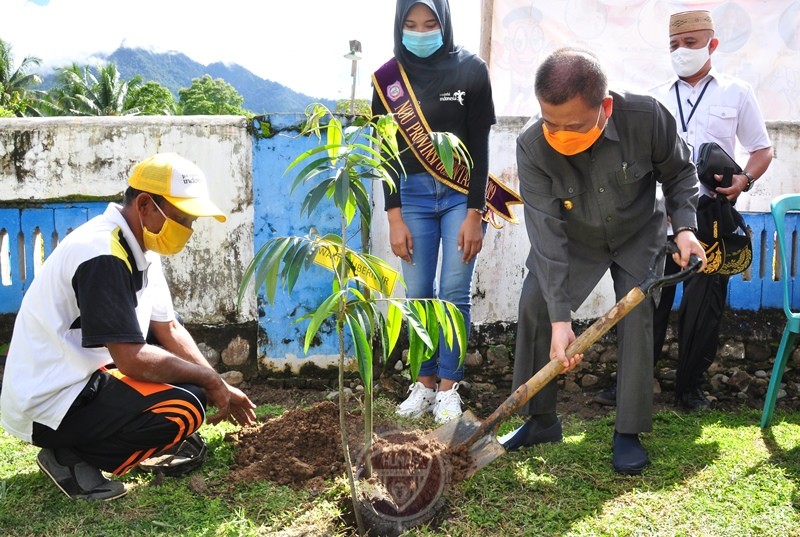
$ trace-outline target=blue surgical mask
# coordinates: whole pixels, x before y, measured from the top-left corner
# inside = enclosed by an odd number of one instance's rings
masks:
[[[426,58],[430,56],[443,46],[443,38],[441,30],[437,29],[429,32],[419,32],[407,30],[403,30],[402,43],[409,52],[421,58]]]

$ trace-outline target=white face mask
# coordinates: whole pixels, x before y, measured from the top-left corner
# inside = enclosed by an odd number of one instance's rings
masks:
[[[679,48],[671,52],[671,61],[674,70],[679,77],[687,77],[695,74],[701,70],[710,57],[707,43],[704,47],[697,49]]]

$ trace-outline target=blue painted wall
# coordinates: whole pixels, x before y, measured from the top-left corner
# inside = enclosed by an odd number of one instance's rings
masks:
[[[44,204],[40,208],[10,209],[0,209],[0,237],[7,242],[8,258],[0,260],[0,266],[10,269],[10,285],[0,282],[0,314],[14,313],[18,311],[24,293],[34,276],[35,234],[41,233],[45,258],[49,255],[58,241],[71,231],[91,218],[103,212],[108,204],[104,202],[88,202],[90,203]]]
[[[256,252],[270,239],[283,236],[306,236],[313,225],[320,234],[330,233],[341,234],[339,213],[331,203],[321,202],[317,211],[309,217],[299,217],[299,209],[309,188],[300,187],[292,193],[291,188],[296,176],[296,170],[285,173],[287,166],[301,153],[316,146],[318,142],[316,137],[299,136],[295,134],[280,134],[269,139],[259,139],[254,142],[253,165],[254,211],[254,245]],[[290,296],[279,288],[272,306],[267,301],[263,285],[258,288],[259,320],[258,355],[273,360],[289,355],[304,358],[303,344],[308,321],[296,322],[300,317],[314,311],[332,291],[333,273],[317,265],[313,265],[301,274]],[[309,355],[339,355],[338,337],[332,324],[323,325],[321,341],[309,349]],[[347,232],[349,248],[361,249],[361,234],[356,217]],[[346,341],[348,355],[352,354],[350,340],[347,336]]]

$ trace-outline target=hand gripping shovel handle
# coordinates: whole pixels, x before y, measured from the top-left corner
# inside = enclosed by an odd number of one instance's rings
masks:
[[[678,283],[698,271],[703,263],[696,255],[691,256],[689,266],[676,274],[661,277],[657,276],[657,269],[660,261],[664,259],[665,255],[674,253],[678,250],[673,241],[668,241],[663,248],[653,256],[646,278],[636,287],[631,290],[606,313],[580,334],[567,348],[565,352],[567,357],[584,352],[657,288]],[[522,407],[547,384],[565,369],[560,360],[552,360],[524,384],[518,387],[491,415],[483,421],[465,443],[469,446],[488,433],[495,433],[500,424]]]

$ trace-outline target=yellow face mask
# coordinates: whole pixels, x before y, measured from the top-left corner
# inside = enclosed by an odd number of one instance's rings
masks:
[[[140,223],[142,224],[143,242],[146,250],[150,250],[162,255],[172,255],[181,251],[187,243],[193,232],[193,230],[182,225],[176,221],[169,218],[151,198],[158,211],[164,216],[165,221],[158,233],[151,233],[143,224],[140,217]]]
[[[600,113],[602,109],[601,105],[595,125],[588,131],[584,133],[563,130],[561,131],[551,132],[543,122],[542,126],[545,138],[551,147],[558,152],[566,156],[571,156],[579,153],[589,148],[600,136],[603,130],[598,126]]]

